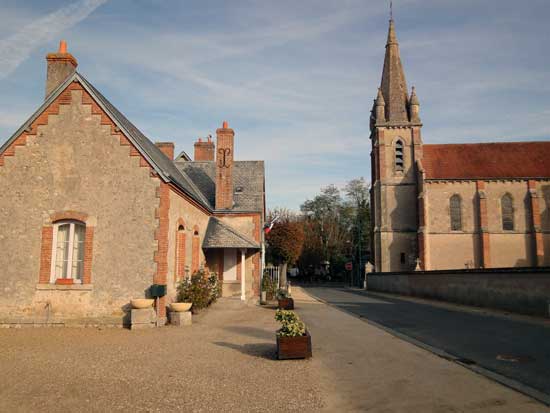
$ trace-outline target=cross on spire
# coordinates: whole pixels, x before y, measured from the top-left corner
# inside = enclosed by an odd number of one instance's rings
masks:
[[[393,20],[393,3],[394,2],[390,1],[390,20]]]

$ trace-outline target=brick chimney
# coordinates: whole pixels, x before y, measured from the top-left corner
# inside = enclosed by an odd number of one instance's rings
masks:
[[[216,154],[216,194],[215,205],[216,209],[231,209],[233,206],[233,171],[234,149],[234,130],[228,127],[228,122],[224,120],[222,128],[217,129],[216,133],[217,137]]]
[[[60,43],[58,53],[50,53],[46,55],[47,65],[46,96],[46,98],[61,84],[71,75],[74,73],[78,64],[73,55],[67,52],[67,45],[65,41],[61,39]]]
[[[170,160],[174,160],[174,152],[175,146],[173,142],[155,142],[155,146],[157,146]]]
[[[200,137],[194,145],[194,161],[214,161],[215,153],[215,145],[212,139],[210,135],[204,143]]]

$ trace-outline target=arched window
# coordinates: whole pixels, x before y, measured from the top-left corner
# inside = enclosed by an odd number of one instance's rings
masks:
[[[514,218],[513,199],[510,194],[506,193],[501,199],[502,226],[503,230],[514,230]]]
[[[397,140],[395,144],[395,170],[398,171],[403,171],[404,169],[404,146],[402,141],[401,140]]]
[[[461,202],[461,198],[457,193],[450,198],[450,209],[451,231],[462,231],[462,219]]]
[[[83,222],[71,220],[63,220],[54,223],[52,261],[51,281],[54,282],[59,279],[69,279],[78,282],[82,281],[84,266],[84,257],[85,247],[84,249],[86,227]]]
[[[181,280],[185,274],[186,252],[186,237],[184,225],[180,224],[178,227],[176,235],[176,262],[175,281]]]
[[[195,274],[199,270],[200,248],[200,243],[199,230],[198,226],[195,225],[193,232],[192,247],[192,255],[191,270],[192,274]]]

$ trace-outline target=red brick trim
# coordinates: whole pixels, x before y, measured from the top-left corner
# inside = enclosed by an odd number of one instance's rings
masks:
[[[42,230],[41,251],[40,258],[39,283],[46,284],[50,282],[51,270],[51,265],[53,242],[53,226],[44,226]]]
[[[254,279],[253,288],[253,293],[255,296],[259,296],[260,292],[260,257],[261,253],[260,252],[256,252],[253,257],[253,281]]]
[[[193,229],[192,248],[192,261],[191,270],[192,274],[193,274],[199,270],[200,248],[200,243],[199,228],[196,224]]]
[[[174,282],[181,280],[185,275],[186,251],[186,242],[185,223],[183,219],[179,218],[177,222],[176,229],[176,236],[175,257],[175,261]],[[185,230],[179,231],[180,225]]]
[[[161,181],[157,194],[159,198],[159,206],[155,214],[158,218],[158,227],[155,233],[155,240],[157,240],[158,244],[157,250],[154,255],[154,260],[157,265],[157,269],[153,279],[153,283],[167,285],[168,263],[169,224],[170,192],[169,185]],[[166,317],[166,297],[162,297],[157,301],[159,306],[158,313],[160,317]]]
[[[94,232],[95,228],[92,226],[86,226],[85,235],[84,252],[83,273],[82,284],[91,284],[92,280],[92,270],[93,246]]]
[[[75,211],[70,210],[66,211],[60,211],[50,214],[50,218],[52,223],[62,220],[76,220],[81,222],[86,223],[88,218],[88,214]]]
[[[241,279],[241,268],[243,264],[242,261],[242,254],[241,250],[235,250],[236,257],[237,263],[237,279],[240,283]],[[245,270],[246,272],[246,268],[245,266]]]

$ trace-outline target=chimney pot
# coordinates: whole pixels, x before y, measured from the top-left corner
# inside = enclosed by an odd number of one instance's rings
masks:
[[[221,126],[225,129],[226,129],[230,126],[228,126],[228,122],[227,121],[223,121],[223,126]]]
[[[67,45],[65,40],[61,40],[59,46],[57,53],[50,53],[46,56],[47,64],[46,98],[61,84],[70,76],[74,73],[78,64],[76,59],[67,50]]]
[[[62,54],[66,54],[67,52],[67,44],[65,40],[61,40],[60,43],[58,53]]]

